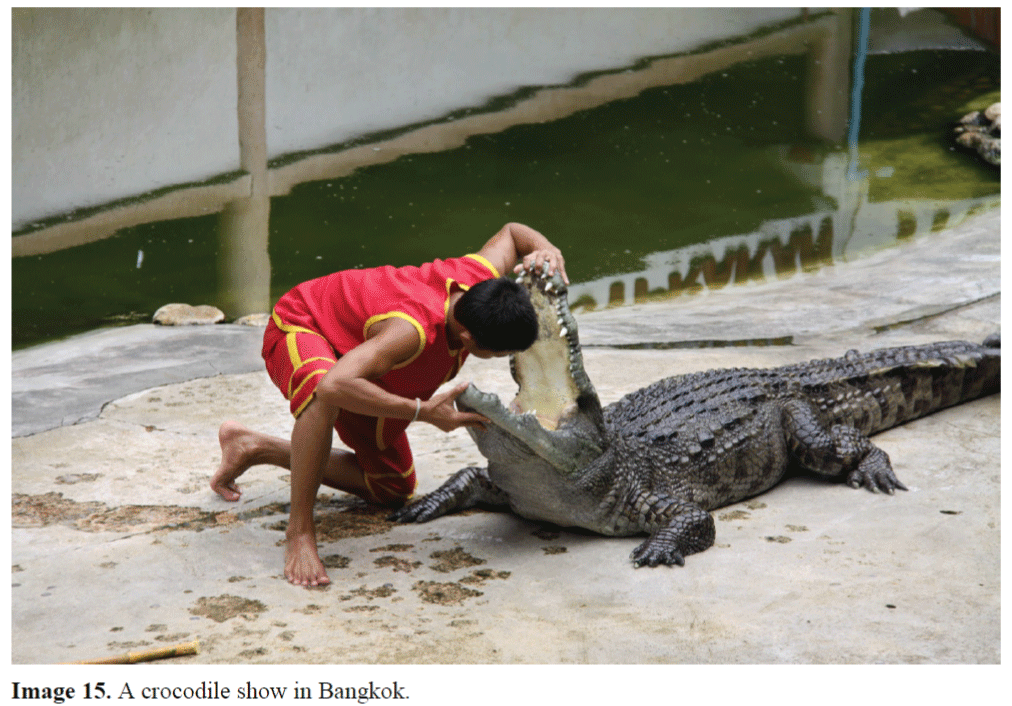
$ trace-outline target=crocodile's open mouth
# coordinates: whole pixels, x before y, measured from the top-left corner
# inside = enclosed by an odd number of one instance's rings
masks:
[[[539,336],[530,348],[511,357],[511,372],[519,387],[518,393],[508,408],[514,414],[532,414],[546,430],[555,430],[566,419],[576,413],[580,396],[593,388],[584,370],[575,320],[568,306],[565,283],[558,274],[551,276],[526,272],[516,280],[527,288],[539,320]]]
[[[485,431],[469,429],[483,454],[490,458],[512,448],[510,453],[533,452],[560,470],[573,470],[601,453],[604,442],[604,424],[599,399],[585,371],[579,341],[576,322],[568,306],[566,285],[558,273],[551,276],[541,273],[525,272],[516,280],[528,290],[539,321],[539,335],[534,344],[526,350],[511,356],[511,372],[520,389],[507,408],[496,395],[481,392],[472,385],[457,400],[458,406],[481,413],[492,423]]]

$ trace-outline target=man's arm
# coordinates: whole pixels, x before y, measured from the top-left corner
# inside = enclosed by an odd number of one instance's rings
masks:
[[[526,268],[530,270],[538,270],[544,265],[548,267],[549,275],[558,270],[567,284],[569,281],[565,271],[564,260],[561,251],[536,230],[528,226],[517,223],[508,223],[488,241],[478,253],[491,262],[501,274],[511,271],[519,272]],[[522,258],[523,264],[517,264]]]
[[[414,419],[418,409],[418,419],[432,424],[445,431],[450,431],[460,426],[480,426],[486,419],[478,414],[461,412],[455,409],[452,402],[467,388],[465,383],[421,403],[419,410],[417,400],[405,398],[387,391],[372,382],[415,354],[420,343],[418,331],[409,323],[396,317],[380,322],[371,327],[367,340],[343,355],[319,383],[314,393],[329,405],[367,416],[403,419]]]

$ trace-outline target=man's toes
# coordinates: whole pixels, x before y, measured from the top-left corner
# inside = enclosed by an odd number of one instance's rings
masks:
[[[293,585],[305,587],[315,587],[329,584],[330,580],[326,573],[318,574],[313,571],[309,571],[304,574],[296,568],[291,571],[286,571],[285,576],[288,581]]]
[[[211,488],[222,498],[227,501],[233,502],[239,499],[241,495],[241,491],[235,486],[218,486],[212,485]]]

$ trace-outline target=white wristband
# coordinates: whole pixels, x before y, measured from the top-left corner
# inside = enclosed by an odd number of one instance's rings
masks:
[[[411,421],[413,424],[418,418],[420,413],[421,403],[421,399],[416,397],[416,411],[414,416]]]

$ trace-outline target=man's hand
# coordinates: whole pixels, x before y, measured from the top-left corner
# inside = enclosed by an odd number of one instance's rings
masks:
[[[555,247],[536,250],[523,257],[522,262],[515,266],[514,273],[519,274],[525,270],[533,272],[546,271],[549,276],[554,274],[557,269],[568,286],[569,281],[564,268],[565,261],[561,251]]]
[[[511,267],[515,273],[519,273],[525,268],[529,270],[546,266],[550,275],[558,271],[565,282],[569,284],[561,251],[539,232],[528,226],[517,223],[508,223],[486,243],[479,253],[493,264],[500,273],[506,273]],[[516,264],[518,259],[524,260],[521,264]]]
[[[422,403],[418,417],[422,421],[429,423],[444,431],[449,432],[461,426],[470,426],[484,429],[488,419],[482,415],[476,413],[459,411],[454,407],[454,402],[466,389],[469,383],[463,382],[450,390],[436,395]]]

